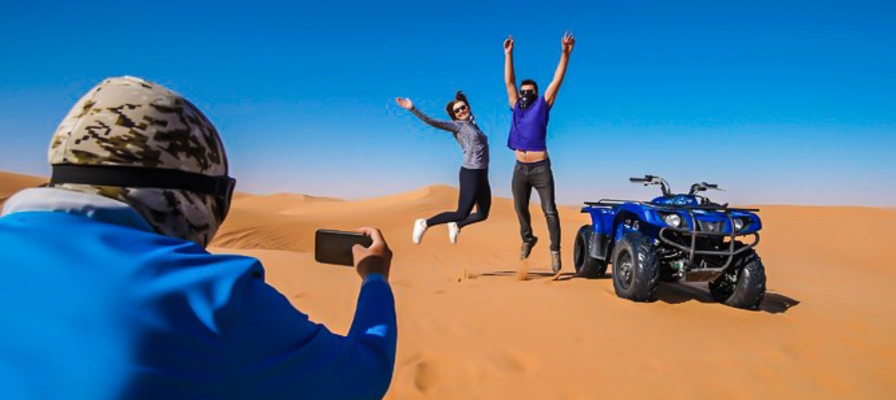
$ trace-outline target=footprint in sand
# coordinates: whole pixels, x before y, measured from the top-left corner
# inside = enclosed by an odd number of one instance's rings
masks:
[[[435,384],[436,378],[435,372],[430,364],[426,361],[420,361],[415,364],[413,374],[413,383],[415,388],[421,393],[425,393]]]
[[[431,356],[425,353],[415,353],[407,362],[403,363],[401,367],[402,373],[405,377],[405,381],[412,385],[419,392],[424,394],[434,387],[437,381],[437,374]]]
[[[517,352],[505,351],[489,357],[489,362],[499,370],[514,373],[525,373],[534,370],[535,366],[535,360],[530,356]]]
[[[408,281],[406,280],[396,280],[390,283],[392,284],[392,285],[406,288],[410,288],[414,286]]]

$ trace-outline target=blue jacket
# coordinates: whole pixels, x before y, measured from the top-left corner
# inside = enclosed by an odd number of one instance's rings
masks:
[[[264,268],[255,258],[230,255],[212,255],[196,244],[128,226],[61,212],[28,211],[11,213],[0,220],[0,399],[176,399],[266,399],[371,399],[385,396],[394,368],[397,335],[394,301],[389,284],[379,275],[371,275],[362,285],[354,320],[347,336],[336,335],[295,309],[286,298],[264,282]]]

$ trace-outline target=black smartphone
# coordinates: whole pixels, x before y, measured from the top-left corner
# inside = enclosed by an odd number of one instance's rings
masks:
[[[316,231],[315,240],[315,260],[320,263],[332,264],[348,266],[354,266],[353,258],[352,247],[358,243],[367,248],[372,244],[372,239],[368,236],[362,233],[349,231],[344,231],[325,229],[320,229]]]

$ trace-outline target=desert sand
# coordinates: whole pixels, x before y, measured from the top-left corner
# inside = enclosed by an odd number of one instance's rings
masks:
[[[896,399],[896,351],[891,345],[896,337],[896,296],[890,289],[896,280],[896,263],[889,247],[890,227],[896,226],[896,210],[881,208],[758,205],[765,226],[758,249],[767,269],[768,293],[760,311],[737,310],[712,301],[704,284],[661,284],[658,302],[635,303],[615,297],[611,278],[590,280],[573,277],[572,252],[575,231],[589,219],[575,207],[562,207],[564,269],[557,280],[549,271],[548,238],[544,218],[535,204],[532,210],[535,233],[540,239],[524,277],[518,274],[518,226],[510,199],[495,197],[490,220],[464,229],[457,244],[449,244],[446,226],[432,227],[418,246],[411,242],[412,220],[455,207],[457,190],[448,186],[432,186],[396,195],[358,201],[347,201],[296,194],[256,195],[242,193],[236,196],[230,215],[209,250],[218,253],[237,253],[258,257],[268,270],[268,282],[284,293],[297,308],[339,333],[348,332],[360,283],[352,268],[317,264],[312,257],[314,231],[319,228],[348,229],[366,225],[381,228],[394,254],[391,280],[397,301],[399,332],[397,364],[388,399],[693,399],[706,398],[755,399],[835,398]],[[18,189],[43,183],[42,178],[0,173],[0,201]]]

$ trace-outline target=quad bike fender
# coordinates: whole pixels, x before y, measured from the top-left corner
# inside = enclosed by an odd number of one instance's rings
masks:
[[[613,233],[611,242],[607,246],[608,253],[612,254],[615,244],[622,240],[623,236],[627,233],[632,232],[639,231],[641,227],[641,219],[638,214],[628,210],[622,210],[621,208],[618,212],[613,221]]]
[[[607,247],[608,254],[612,254],[614,250],[615,244],[621,240],[625,234],[632,232],[638,232],[644,236],[655,241],[658,237],[660,228],[664,225],[658,214],[654,209],[647,207],[641,207],[633,205],[625,205],[630,206],[619,210],[614,219],[614,227],[611,242]]]
[[[598,212],[592,212],[592,223],[590,235],[588,235],[588,252],[590,257],[600,260],[606,260],[606,248],[609,243],[608,239],[611,227],[603,221],[609,219],[607,213],[602,210],[598,210]]]
[[[610,236],[604,233],[593,233],[589,237],[589,255],[593,258],[600,260],[605,261],[607,257],[607,250],[609,246],[609,238]]]

